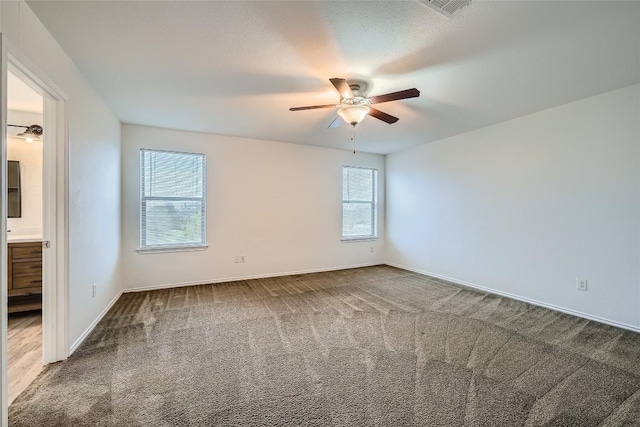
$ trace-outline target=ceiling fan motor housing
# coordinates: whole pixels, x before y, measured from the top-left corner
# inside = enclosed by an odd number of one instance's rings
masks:
[[[354,98],[341,98],[341,105],[369,105],[368,95],[366,91],[367,90],[367,86],[366,82],[360,81],[352,81],[348,83]]]

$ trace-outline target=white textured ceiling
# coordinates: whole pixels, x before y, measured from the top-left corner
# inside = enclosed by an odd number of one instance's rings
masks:
[[[60,43],[122,122],[337,148],[349,149],[349,125],[333,130],[326,129],[336,115],[334,110],[288,111],[289,107],[339,102],[329,77],[360,78],[370,82],[370,96],[415,87],[419,89],[422,97],[379,105],[379,109],[401,119],[391,126],[368,116],[357,128],[357,149],[381,154],[462,133],[614,89],[640,82],[640,3],[608,1],[474,1],[450,20],[417,1],[326,1],[277,2],[269,1],[166,1],[77,1],[27,1],[33,10]]]
[[[21,80],[9,71],[7,79],[7,109],[13,111],[18,111],[36,113],[42,114],[43,110],[43,97]],[[27,123],[28,126],[33,123]]]

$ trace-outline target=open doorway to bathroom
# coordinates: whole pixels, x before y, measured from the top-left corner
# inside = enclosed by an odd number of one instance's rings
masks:
[[[43,128],[44,98],[13,73],[9,72],[7,76],[7,217],[7,310],[8,314],[7,343],[8,399],[9,404],[30,384],[41,371],[43,366],[42,335],[42,304],[43,282],[42,254],[43,242]]]

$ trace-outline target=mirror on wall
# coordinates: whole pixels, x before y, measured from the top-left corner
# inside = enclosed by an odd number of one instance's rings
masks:
[[[20,165],[19,161],[12,161],[8,161],[7,174],[7,185],[8,189],[7,208],[8,218],[21,218],[21,199],[20,176]]]

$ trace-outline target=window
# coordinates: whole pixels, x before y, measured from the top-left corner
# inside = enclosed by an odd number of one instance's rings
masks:
[[[140,153],[141,175],[141,220],[140,249],[184,248],[202,246],[206,245],[205,226],[206,222],[205,191],[205,154],[198,154],[141,149]]]
[[[344,240],[352,239],[371,238],[377,238],[376,209],[376,198],[377,170],[366,168],[351,167],[345,166],[343,169],[343,225],[342,236]]]

